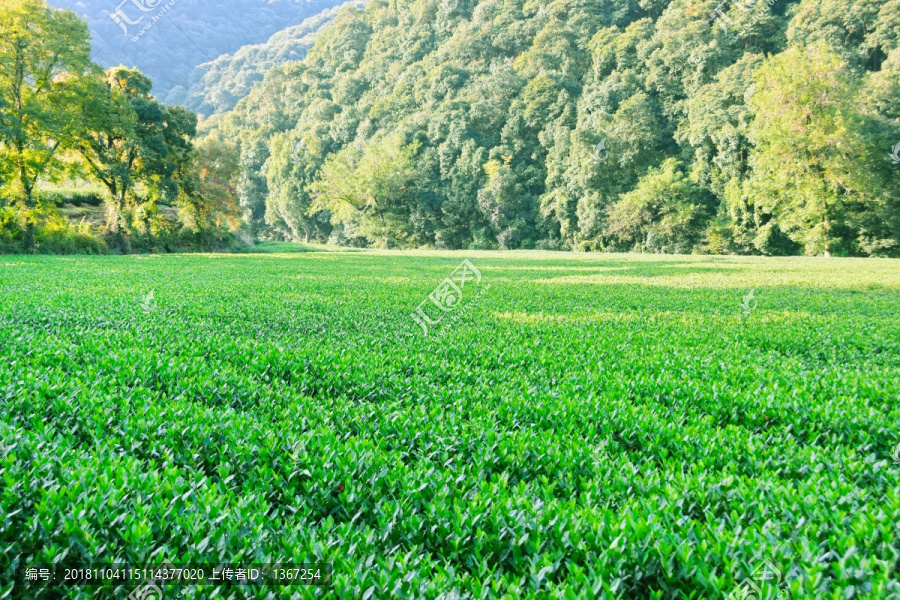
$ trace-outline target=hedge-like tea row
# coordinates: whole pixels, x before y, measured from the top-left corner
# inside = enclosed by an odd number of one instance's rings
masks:
[[[334,562],[331,587],[282,589],[166,588],[166,598],[724,598],[768,559],[782,574],[778,589],[794,598],[900,598],[900,468],[890,456],[900,439],[900,262],[569,256],[554,254],[476,254],[469,257],[491,286],[443,338],[427,337],[409,315],[464,257],[457,254],[307,254],[294,255],[125,257],[93,259],[7,258],[0,280],[0,598],[60,597],[58,589],[39,593],[11,582],[29,562]],[[111,589],[64,590],[64,597],[115,597]],[[753,287],[759,304],[748,312],[739,305]],[[463,304],[478,292],[474,283],[463,291]]]

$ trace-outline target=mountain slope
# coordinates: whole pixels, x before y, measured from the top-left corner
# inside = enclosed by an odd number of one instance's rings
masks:
[[[175,86],[187,86],[189,77],[195,66],[215,59],[224,54],[234,52],[243,46],[261,43],[285,27],[300,23],[305,19],[346,0],[167,0],[48,0],[52,6],[70,9],[87,19],[91,31],[94,60],[105,66],[125,65],[138,68],[154,80],[154,94],[164,100]]]
[[[244,46],[233,54],[225,54],[210,62],[204,63],[195,68],[189,79],[190,86],[188,90],[179,85],[171,91],[166,99],[168,104],[180,104],[205,115],[224,112],[233,109],[237,102],[248,94],[254,83],[262,80],[265,73],[276,67],[291,61],[302,60],[322,29],[330,25],[337,14],[339,7],[335,7],[305,20],[301,23],[278,32],[262,44]],[[355,0],[349,3],[359,7],[365,6],[365,0]]]

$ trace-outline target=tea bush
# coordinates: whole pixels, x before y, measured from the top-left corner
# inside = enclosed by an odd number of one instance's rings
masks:
[[[335,576],[328,588],[166,588],[164,597],[209,598],[725,598],[767,560],[779,573],[769,586],[792,598],[897,598],[900,549],[900,467],[891,456],[900,438],[900,261],[580,255],[556,253],[306,252],[283,254],[70,257],[4,257],[0,280],[0,586],[0,598],[57,597],[15,584],[14,577],[29,562],[332,562]],[[465,257],[480,270],[481,282],[467,282],[453,328],[425,333],[410,315]],[[66,590],[64,598],[114,597],[109,589]]]

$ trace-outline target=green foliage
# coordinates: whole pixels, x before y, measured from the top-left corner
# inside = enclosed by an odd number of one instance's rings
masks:
[[[657,169],[653,169],[639,181],[635,190],[623,195],[619,201],[610,208],[606,234],[611,237],[614,244],[627,249],[667,253],[686,253],[698,245],[710,216],[711,199],[710,195],[684,175],[675,159],[668,159]]]
[[[194,232],[215,227],[228,226],[239,227],[240,213],[237,198],[237,187],[239,175],[239,149],[235,143],[211,135],[198,142],[187,164],[181,165],[185,172],[182,176],[177,204],[180,210],[179,215],[185,227]]]
[[[308,211],[311,216],[328,209],[334,224],[343,224],[342,235],[349,237],[362,237],[385,248],[397,244],[406,245],[411,234],[408,227],[410,212],[409,200],[414,194],[413,186],[415,175],[413,158],[419,148],[417,143],[406,145],[401,137],[395,135],[367,144],[361,148],[350,146],[328,158],[323,165],[319,176],[311,189],[315,199]]]
[[[859,250],[851,245],[855,240],[854,222],[885,195],[891,196],[898,187],[882,176],[878,163],[884,162],[884,152],[877,151],[878,143],[886,141],[883,132],[874,133],[878,125],[866,123],[872,118],[860,110],[860,82],[828,47],[820,43],[806,48],[794,47],[767,62],[756,74],[757,86],[750,104],[756,115],[749,129],[749,137],[757,149],[751,156],[751,173],[746,182],[748,193],[763,212],[773,214],[782,230],[808,254],[855,254]]]
[[[648,172],[675,158],[705,195],[704,210],[680,221],[666,247],[680,252],[709,251],[710,234],[718,251],[731,253],[894,254],[900,251],[900,194],[887,152],[900,140],[900,50],[894,30],[900,19],[895,3],[849,1],[727,4],[716,22],[709,20],[721,3],[552,1],[534,2],[401,0],[342,8],[302,62],[274,68],[233,111],[213,118],[204,129],[242,140],[240,202],[250,226],[263,235],[293,239],[323,239],[322,214],[311,221],[309,210],[323,165],[333,158],[345,164],[367,144],[394,136],[419,143],[406,219],[388,224],[396,241],[410,246],[601,249],[629,248],[633,240],[607,240],[613,208],[638,187]],[[810,55],[817,52],[841,66],[826,110],[813,109],[806,96],[787,92],[817,86],[826,64]],[[820,142],[831,144],[828,170],[853,192],[833,190],[837,178],[816,188],[814,174],[790,183],[808,162],[802,153],[821,154]],[[299,168],[288,168],[284,150],[300,140],[317,140],[314,155]],[[338,242],[360,244],[353,218],[342,211],[332,215]],[[808,116],[810,136],[789,140],[788,130],[802,114]],[[661,212],[653,223],[625,223],[629,229],[672,229]],[[838,211],[826,237],[816,202]],[[784,113],[767,114],[764,103],[782,92]],[[367,244],[381,246],[389,235],[363,235]],[[845,180],[852,164],[853,184]]]
[[[475,302],[477,287],[465,287],[466,314],[443,339],[426,338],[408,314],[460,263],[458,253],[309,252],[277,255],[76,258],[4,257],[0,284],[0,596],[21,597],[13,575],[31,560],[189,562],[315,560],[334,562],[335,578],[331,588],[217,589],[223,598],[445,598],[455,589],[460,598],[724,599],[765,559],[773,561],[792,600],[885,599],[900,594],[896,568],[900,543],[900,468],[890,456],[900,437],[899,263],[895,261],[486,253],[468,253],[490,289]],[[112,598],[102,591],[55,589],[51,598]],[[185,598],[215,598],[210,588],[185,588]],[[741,300],[754,287],[758,305],[747,315]],[[145,313],[142,298],[152,290],[157,304]]]
[[[62,158],[63,152],[73,144],[77,126],[76,113],[69,108],[83,97],[82,78],[93,66],[89,59],[90,49],[87,27],[73,12],[50,9],[43,0],[6,0],[0,8],[0,111],[0,138],[3,167],[0,167],[0,195],[20,200],[30,209],[37,205],[35,190],[40,178],[53,178],[66,170],[68,165]]]
[[[191,140],[196,134],[197,116],[180,107],[166,107],[149,95],[153,83],[139,71],[120,67],[108,70],[104,78],[90,81],[91,90],[82,106],[78,150],[90,175],[107,188],[109,205],[107,231],[120,236],[128,227],[128,216],[126,212],[130,205],[137,218],[148,222],[156,200],[174,202],[179,196],[179,179],[185,175],[186,166],[191,156]]]
[[[186,249],[225,249],[238,244],[232,231],[240,227],[238,197],[240,153],[236,144],[212,135],[195,147],[197,115],[181,106],[166,106],[151,96],[152,80],[138,70],[118,66],[103,73],[90,59],[86,24],[70,11],[50,8],[44,0],[11,0],[0,8],[0,208],[11,207],[2,224],[3,252],[100,252],[106,249],[95,233],[99,212],[88,209],[101,203],[94,187],[101,186],[105,213],[104,237],[117,252]],[[81,181],[84,187],[71,191],[51,185],[58,181]],[[67,223],[65,217],[81,217],[79,225]],[[178,207],[173,219],[171,205]]]
[[[31,209],[24,207],[0,207],[0,254],[19,254],[25,252],[40,254],[102,254],[107,252],[107,245],[104,239],[98,235],[84,222],[74,225],[51,209],[43,208]]]
[[[86,206],[100,207],[104,201],[102,191],[86,189],[82,187],[58,187],[48,190],[40,189],[40,197],[46,204],[61,207],[66,204],[70,204],[77,207]]]

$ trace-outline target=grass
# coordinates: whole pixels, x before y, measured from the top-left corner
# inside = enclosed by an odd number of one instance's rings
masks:
[[[260,242],[255,245],[244,250],[245,253],[272,254],[282,254],[304,252],[329,251],[337,251],[337,249],[323,245],[317,244],[307,244],[288,242]]]
[[[330,587],[241,590],[220,588],[220,597],[457,598],[726,598],[768,560],[781,576],[777,588],[795,598],[900,598],[900,468],[890,457],[900,438],[900,261],[578,255],[560,253],[308,252],[283,254],[98,257],[0,257],[0,516],[0,597],[32,597],[13,578],[30,561],[129,562],[333,562],[334,578]],[[409,315],[466,257],[481,271],[482,283],[468,282],[451,328],[424,333]],[[166,597],[212,598],[209,588],[166,589]]]

